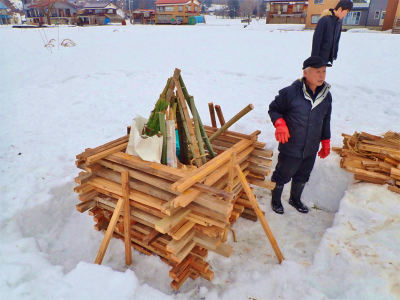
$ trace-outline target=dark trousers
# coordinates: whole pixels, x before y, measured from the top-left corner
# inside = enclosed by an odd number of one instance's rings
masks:
[[[309,156],[305,158],[296,157],[280,153],[279,152],[278,162],[271,178],[271,180],[279,185],[283,185],[287,183],[292,179],[296,182],[300,182],[304,183],[308,182],[309,178],[315,162],[316,154]]]

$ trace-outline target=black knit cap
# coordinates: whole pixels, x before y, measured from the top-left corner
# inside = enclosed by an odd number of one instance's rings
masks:
[[[321,57],[317,56],[312,56],[308,58],[303,62],[303,70],[307,68],[307,67],[318,68],[322,67],[323,66],[331,67],[332,65],[328,63],[325,62]]]

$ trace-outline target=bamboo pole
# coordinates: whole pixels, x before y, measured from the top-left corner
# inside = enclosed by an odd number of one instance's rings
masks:
[[[166,128],[165,117],[165,113],[161,112],[159,112],[160,130],[162,134],[163,138],[163,142],[162,153],[161,163],[165,165],[167,164],[167,139]]]
[[[184,114],[181,102],[178,101],[178,108],[180,115],[182,124],[186,135],[186,139],[188,143],[190,151],[191,151],[193,157],[195,157],[196,154],[195,149],[193,143],[192,137],[189,131],[188,124]],[[195,160],[195,164],[197,165],[197,160]]]
[[[180,110],[178,109],[176,111],[176,116],[178,133],[180,149],[180,162],[186,165],[190,164],[189,163],[188,156],[188,142],[186,132],[183,125]],[[176,101],[177,105],[177,109],[179,106],[178,103]]]
[[[236,165],[235,168],[236,168],[236,172],[238,175],[240,179],[242,185],[252,205],[253,209],[258,217],[263,228],[280,263],[284,260],[284,258],[277,243],[269,226],[254,196],[248,183],[247,182],[239,165]]]
[[[250,104],[247,106],[238,113],[226,123],[216,132],[209,138],[210,142],[211,142],[216,138],[222,133],[225,131],[236,122],[245,115],[252,110],[253,110],[254,106],[251,104]]]
[[[197,112],[194,105],[194,99],[193,97],[189,97],[189,107],[193,108],[191,109],[193,117],[193,120],[195,127],[196,136],[198,144],[202,162],[204,165],[207,161],[207,160],[205,156],[204,145],[204,143],[202,139],[200,130],[199,119]]]
[[[216,157],[212,147],[212,146],[208,138],[208,136],[205,130],[199,114],[195,105],[194,100],[195,99],[191,100],[191,97],[193,96],[189,96],[189,94],[184,83],[181,75],[179,75],[179,80],[182,91],[191,111],[194,119],[195,115],[198,120],[201,136],[208,150],[211,157],[212,158]],[[200,143],[199,146],[200,148]]]

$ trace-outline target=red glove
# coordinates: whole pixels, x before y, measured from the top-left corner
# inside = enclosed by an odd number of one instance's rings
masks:
[[[283,144],[287,142],[290,137],[289,131],[285,121],[283,118],[280,118],[276,120],[274,125],[276,128],[275,135],[276,139],[278,142]]]
[[[321,144],[322,146],[319,152],[318,151],[318,156],[323,159],[327,157],[330,153],[330,139],[326,139],[328,140],[321,140]]]

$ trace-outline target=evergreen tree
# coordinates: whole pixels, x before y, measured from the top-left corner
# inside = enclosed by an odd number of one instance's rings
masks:
[[[228,4],[227,2],[229,13],[229,17],[232,18],[236,18],[238,16],[240,8],[239,0],[228,0]]]

